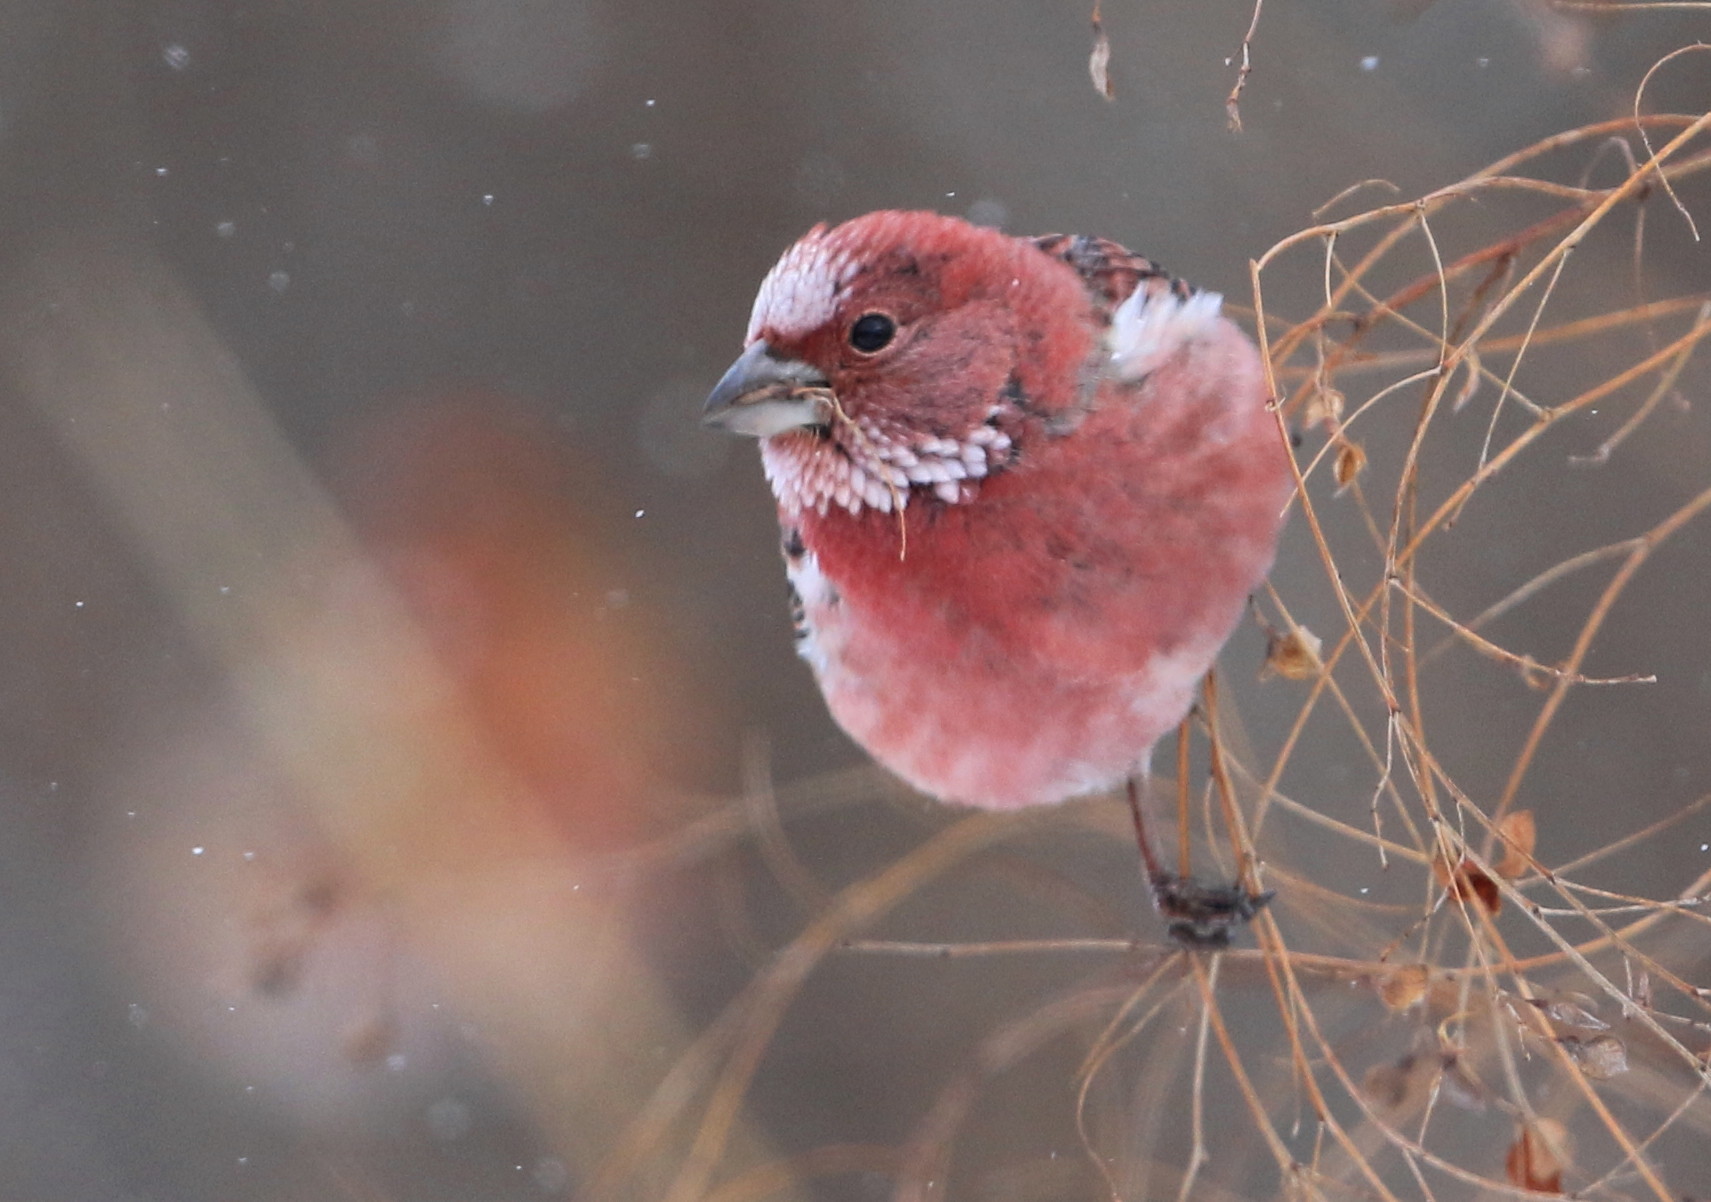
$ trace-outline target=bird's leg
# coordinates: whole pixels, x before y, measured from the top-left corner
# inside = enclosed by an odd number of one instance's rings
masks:
[[[1127,797],[1132,818],[1142,865],[1150,883],[1172,875],[1162,870],[1147,834],[1146,824],[1139,797],[1139,787],[1135,778],[1130,777],[1127,783]]]
[[[1148,837],[1138,781],[1131,777],[1127,783],[1127,796],[1143,866],[1157,911],[1167,920],[1167,932],[1182,948],[1215,950],[1229,947],[1232,929],[1250,922],[1272,899],[1275,891],[1249,892],[1238,880],[1227,885],[1207,886],[1188,873],[1185,851],[1181,871],[1171,872],[1162,866]],[[1181,735],[1185,746],[1187,732],[1185,723]]]

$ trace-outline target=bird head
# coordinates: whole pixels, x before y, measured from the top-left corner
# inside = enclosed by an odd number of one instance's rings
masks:
[[[708,397],[704,422],[763,440],[763,458],[776,494],[786,509],[889,510],[925,493],[952,504],[972,498],[978,481],[1010,464],[1027,421],[1048,418],[1074,406],[1099,334],[1086,289],[1074,271],[1033,244],[953,218],[922,212],[876,212],[831,228],[818,225],[785,253],[760,284],[742,353]]]

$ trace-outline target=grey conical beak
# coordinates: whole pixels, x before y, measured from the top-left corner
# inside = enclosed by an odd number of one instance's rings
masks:
[[[722,428],[741,434],[764,438],[795,428],[828,424],[833,413],[833,396],[828,382],[818,370],[799,360],[776,358],[764,339],[753,341],[722,377],[704,403],[702,424]]]

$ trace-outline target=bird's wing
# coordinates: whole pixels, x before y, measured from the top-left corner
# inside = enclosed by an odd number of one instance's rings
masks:
[[[1221,318],[1221,295],[1196,288],[1168,273],[1163,267],[1109,240],[1085,236],[1053,234],[1033,239],[1039,250],[1066,263],[1080,275],[1092,299],[1096,316],[1104,323],[1110,375],[1121,381],[1140,381],[1188,340],[1209,335]]]

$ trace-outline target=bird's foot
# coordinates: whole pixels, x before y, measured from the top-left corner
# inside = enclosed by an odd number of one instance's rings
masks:
[[[1233,930],[1250,922],[1275,896],[1275,890],[1251,894],[1238,883],[1214,886],[1205,885],[1193,877],[1161,872],[1152,875],[1150,882],[1155,907],[1166,920],[1168,933],[1179,946],[1193,950],[1217,950],[1229,947]]]

